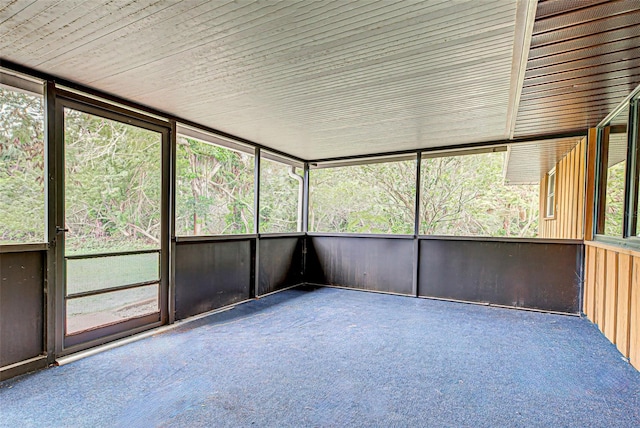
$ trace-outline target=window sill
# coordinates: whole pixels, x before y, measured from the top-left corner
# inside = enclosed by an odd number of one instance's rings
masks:
[[[612,247],[612,249],[618,248],[622,250],[629,250],[635,252],[640,252],[640,237],[621,238],[615,237],[611,237],[603,235],[595,235],[593,241],[596,244]]]
[[[0,244],[0,254],[5,253],[31,252],[38,251],[45,251],[49,248],[47,243],[33,243],[31,244]]]

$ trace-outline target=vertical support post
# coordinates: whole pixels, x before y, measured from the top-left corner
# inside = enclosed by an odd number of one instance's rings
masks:
[[[161,153],[161,210],[160,259],[160,305],[161,321],[163,324],[168,323],[171,311],[169,302],[170,289],[170,257],[171,233],[170,231],[172,196],[171,197],[172,188],[171,182],[172,178],[171,169],[171,133],[169,129],[162,132]]]
[[[259,226],[260,214],[260,176],[261,150],[258,146],[254,151],[254,227],[253,234],[260,234]]]
[[[596,153],[595,186],[595,205],[594,209],[595,227],[594,234],[599,234],[604,232],[605,223],[604,212],[606,200],[606,193],[608,156],[609,142],[610,127],[607,126],[601,129],[597,128]]]
[[[594,221],[596,209],[596,198],[595,194],[596,184],[597,152],[597,132],[596,128],[590,128],[588,132],[587,143],[585,169],[585,181],[584,232],[584,237],[585,241],[589,241],[593,240],[595,225]]]
[[[418,151],[416,155],[415,194],[414,217],[414,229],[413,240],[414,244],[413,253],[413,273],[412,292],[414,296],[419,297],[419,260],[420,262],[419,247],[420,222],[421,190],[421,166],[422,152]]]
[[[302,215],[302,232],[306,233],[308,232],[309,212],[309,163],[305,161],[303,172],[303,192]]]
[[[175,299],[176,295],[175,272],[175,261],[176,246],[175,231],[176,193],[176,158],[177,136],[177,125],[175,120],[170,120],[169,149],[167,155],[163,155],[163,167],[165,164],[165,157],[168,156],[167,163],[168,170],[163,169],[163,176],[168,175],[168,192],[162,195],[168,195],[169,201],[168,211],[165,213],[169,218],[162,223],[168,223],[168,229],[167,234],[169,255],[168,260],[169,265],[168,270],[169,274],[167,295],[168,293],[168,323],[172,325],[175,321]]]
[[[638,208],[638,181],[640,174],[640,162],[638,162],[638,126],[637,122],[638,114],[638,99],[635,99],[630,102],[627,126],[628,143],[627,152],[627,171],[625,191],[624,212],[625,223],[623,237],[637,236],[637,222],[638,218],[637,214]]]
[[[254,162],[254,234],[256,235],[255,242],[254,274],[253,276],[254,280],[251,297],[258,297],[259,295],[259,242],[260,226],[259,228],[260,220],[260,200],[261,152],[261,148],[255,148]]]
[[[308,239],[307,235],[309,227],[309,202],[310,180],[309,162],[305,162],[303,172],[303,190],[302,231],[305,235],[302,239],[301,272],[303,282],[306,282],[307,251]]]
[[[56,266],[57,257],[56,238],[56,224],[58,200],[57,189],[57,173],[56,168],[58,151],[56,141],[56,119],[55,82],[47,81],[44,86],[44,128],[45,150],[45,203],[46,211],[45,232],[48,245],[45,284],[44,321],[45,319],[44,341],[48,364],[54,363],[56,357],[57,341],[57,332],[56,323],[57,319],[56,292],[58,288]]]
[[[48,125],[52,133],[54,146],[52,150],[53,156],[51,160],[54,186],[54,218],[53,222],[54,228],[53,232],[54,236],[53,242],[55,263],[54,296],[55,302],[54,306],[55,320],[55,352],[56,356],[63,352],[66,326],[66,281],[65,240],[64,230],[66,226],[65,213],[65,155],[64,134],[65,130],[64,109],[57,99],[57,92],[54,85],[53,89],[54,99],[52,105],[48,105],[47,109],[51,108],[50,120],[54,122]]]
[[[421,195],[421,164],[422,152],[418,151],[416,155],[416,174],[415,191],[414,220],[414,236],[417,237],[420,233],[420,217]]]

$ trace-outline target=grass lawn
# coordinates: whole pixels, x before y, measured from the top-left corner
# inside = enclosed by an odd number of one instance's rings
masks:
[[[159,253],[147,253],[149,254],[117,255],[84,259],[74,259],[66,260],[67,285],[67,295],[150,281],[159,281]],[[99,326],[158,311],[159,293],[158,283],[151,285],[67,300],[66,308],[67,328],[67,334]]]
[[[113,287],[149,281],[159,280],[159,253],[102,257],[98,258],[66,260],[67,273],[67,294],[98,290]]]

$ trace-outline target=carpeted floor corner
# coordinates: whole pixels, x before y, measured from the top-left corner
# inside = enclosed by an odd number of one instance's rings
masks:
[[[588,320],[573,317],[328,288],[288,290],[182,326],[167,332],[66,365],[19,377],[0,384],[0,427],[95,427],[102,426],[147,427],[159,426],[274,427],[422,426],[447,427],[557,426],[640,427],[640,375]]]

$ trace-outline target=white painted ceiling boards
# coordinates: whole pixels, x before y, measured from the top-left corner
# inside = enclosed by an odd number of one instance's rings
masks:
[[[21,0],[0,2],[0,58],[107,92],[305,159],[312,159],[508,139],[517,89],[521,84],[520,67],[526,22],[516,22],[518,13],[526,19],[527,3],[508,0],[348,1],[287,1],[120,0],[99,2],[95,0]]]
[[[640,4],[637,0],[268,0],[0,0],[0,65],[10,63],[74,82],[308,160],[468,144],[571,133],[572,137],[594,126],[640,82]],[[542,173],[526,165],[533,151],[546,159],[557,152],[553,142],[512,147],[510,171],[530,171],[514,181],[533,180]]]

